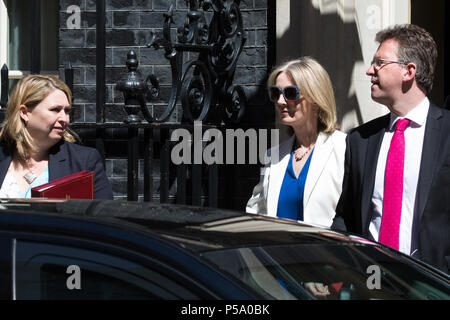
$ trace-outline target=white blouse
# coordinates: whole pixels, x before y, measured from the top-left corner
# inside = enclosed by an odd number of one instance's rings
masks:
[[[8,170],[2,185],[0,189],[0,198],[31,198],[31,188],[44,184],[49,182],[49,176],[48,165],[43,171],[33,182],[28,188],[24,194],[20,189],[16,181],[16,179],[11,169]]]

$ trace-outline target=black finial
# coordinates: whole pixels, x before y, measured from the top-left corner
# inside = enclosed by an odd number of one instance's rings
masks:
[[[136,53],[132,50],[130,50],[127,54],[127,58],[126,65],[129,71],[136,71],[138,67],[139,63],[137,59],[137,57]]]
[[[7,104],[8,98],[9,84],[9,80],[8,75],[9,71],[7,66],[6,63],[2,66],[0,73],[1,73],[0,79],[1,83],[1,88],[0,107],[5,109]]]

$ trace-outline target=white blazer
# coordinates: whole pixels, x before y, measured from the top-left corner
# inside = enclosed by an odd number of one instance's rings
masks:
[[[329,227],[330,227],[333,221],[338,200],[341,194],[344,171],[344,165],[346,142],[346,134],[336,130],[330,135],[320,133],[316,142],[305,184],[303,203],[304,222]],[[261,169],[261,174],[260,181],[254,188],[252,196],[249,200],[246,207],[246,212],[258,214],[266,214],[270,216],[277,216],[278,199],[282,184],[288,164],[295,137],[295,135],[282,143],[270,149],[267,154],[269,161],[265,167]],[[280,154],[278,160],[270,157],[276,153]]]

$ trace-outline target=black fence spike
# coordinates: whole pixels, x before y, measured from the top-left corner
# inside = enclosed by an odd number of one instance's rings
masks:
[[[6,108],[8,100],[9,84],[9,78],[8,76],[9,70],[6,64],[6,63],[2,66],[1,71],[1,90],[0,105],[1,109]]]

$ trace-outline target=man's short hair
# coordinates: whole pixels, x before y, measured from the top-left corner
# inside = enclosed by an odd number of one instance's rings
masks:
[[[427,96],[429,94],[432,88],[438,53],[437,52],[437,46],[431,34],[424,29],[416,25],[410,24],[404,24],[402,25],[398,25],[379,31],[376,35],[376,41],[380,43],[390,39],[396,40],[399,44],[398,55],[399,60],[403,62],[412,62],[417,65],[416,78],[418,85],[424,92]]]

